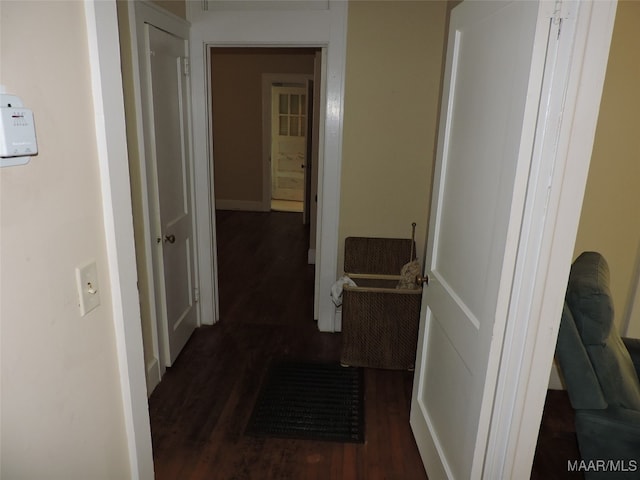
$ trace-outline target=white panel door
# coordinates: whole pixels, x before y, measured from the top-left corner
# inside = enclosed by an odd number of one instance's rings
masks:
[[[155,226],[156,247],[155,266],[156,299],[160,316],[159,337],[164,343],[164,360],[167,367],[172,364],[196,327],[197,313],[195,306],[195,275],[189,139],[189,96],[186,58],[187,41],[147,24],[150,65],[150,78],[152,97],[153,152],[155,171],[155,185],[157,194]]]
[[[272,130],[271,143],[272,179],[272,198],[282,200],[303,201],[305,185],[307,118],[307,89],[303,87],[290,87],[272,86]]]
[[[540,74],[530,83],[530,72],[544,63],[544,48],[533,49],[537,42],[547,42],[548,29],[538,29],[539,3],[532,1],[466,1],[454,8],[451,15],[441,118],[425,268],[430,280],[424,294],[411,408],[411,425],[430,480],[446,478],[465,479],[481,477],[491,409],[512,281],[527,178],[530,164],[540,93]]]
[[[314,114],[314,81],[309,79],[306,84],[307,98],[306,102],[307,108],[305,150],[304,184],[303,217],[303,222],[305,225],[310,223],[311,217],[311,206],[315,201],[315,197],[312,201],[312,187],[313,159],[313,137],[315,133],[313,124]]]

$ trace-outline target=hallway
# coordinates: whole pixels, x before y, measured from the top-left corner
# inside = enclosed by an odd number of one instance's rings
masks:
[[[408,423],[412,380],[412,372],[367,369],[365,375],[366,413],[366,444],[347,444],[244,436],[244,431],[269,362],[281,358],[318,361],[339,361],[340,334],[320,333],[313,318],[313,293],[314,267],[307,264],[308,230],[302,224],[300,214],[281,212],[266,213],[217,211],[220,305],[220,324],[198,328],[174,365],[169,369],[149,400],[156,479],[257,479],[388,479],[425,480],[426,476]]]

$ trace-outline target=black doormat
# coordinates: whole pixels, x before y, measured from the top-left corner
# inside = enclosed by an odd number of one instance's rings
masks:
[[[361,368],[342,367],[338,364],[324,364],[300,362],[279,362],[271,365],[245,433],[256,436],[280,437],[355,443],[364,443],[364,391],[363,372]]]

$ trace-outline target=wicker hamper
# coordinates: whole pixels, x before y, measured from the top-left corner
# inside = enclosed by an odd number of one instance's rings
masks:
[[[358,286],[352,287],[345,285],[343,292],[342,313],[342,340],[341,363],[347,365],[391,369],[409,369],[414,368],[422,289],[396,289],[402,266],[410,260],[412,239],[395,239],[350,237],[345,240],[345,258],[344,267],[346,274],[354,280]]]

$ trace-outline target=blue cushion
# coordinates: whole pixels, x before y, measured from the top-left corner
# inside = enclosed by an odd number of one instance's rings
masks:
[[[630,356],[619,335],[613,321],[614,317],[613,305],[609,288],[609,268],[604,258],[597,252],[585,252],[578,257],[572,266],[566,297],[566,301],[597,376],[605,398],[609,406],[640,410],[640,383]]]
[[[585,345],[600,345],[604,343],[613,324],[614,312],[609,286],[609,269],[605,259],[597,252],[583,252],[575,261],[571,268],[566,298],[569,307],[573,315],[579,332]]]
[[[581,340],[569,307],[565,304],[563,310],[556,348],[556,357],[559,364],[571,403],[574,409],[606,409],[608,405],[604,397],[599,383],[586,350]]]

